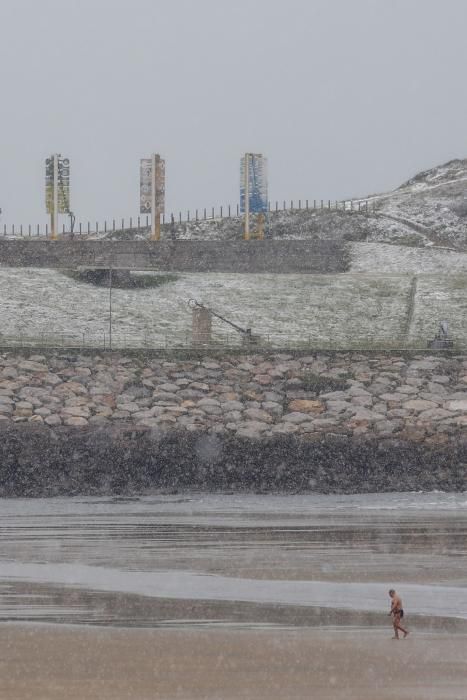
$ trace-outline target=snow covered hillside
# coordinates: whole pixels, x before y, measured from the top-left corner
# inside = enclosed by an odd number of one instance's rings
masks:
[[[285,238],[316,238],[358,241],[385,242],[408,246],[442,246],[460,249],[467,248],[467,160],[454,160],[418,174],[393,191],[346,202],[316,202],[309,199],[308,208],[305,202],[295,203],[296,208],[276,211],[274,202],[266,222],[266,237],[278,239]],[[175,237],[179,239],[220,239],[229,240],[241,238],[243,222],[240,217],[233,216],[170,224],[162,226],[162,236],[166,238]],[[108,238],[147,238],[149,231],[143,228],[101,234]],[[253,219],[252,231],[257,227]]]
[[[407,226],[411,228],[415,244],[442,245],[457,247],[467,247],[467,160],[454,160],[418,174],[393,192],[376,198],[376,210],[383,219],[384,225],[387,229],[387,238],[392,239],[402,235]]]
[[[349,245],[350,272],[336,275],[284,275],[183,274],[158,289],[113,290],[113,344],[161,346],[189,343],[191,319],[187,300],[194,296],[241,326],[252,324],[254,331],[279,346],[308,342],[316,346],[348,347],[357,344],[389,344],[425,346],[427,340],[433,336],[441,319],[448,319],[453,336],[464,347],[467,343],[465,316],[467,309],[467,160],[457,160],[417,175],[393,192],[354,202],[333,208],[270,212],[268,235],[274,238],[319,238],[344,240]],[[0,272],[1,321],[0,334],[13,336],[58,333],[102,338],[109,330],[109,303],[107,290],[71,280],[57,271],[2,268]],[[241,238],[243,221],[233,217],[178,224],[163,228],[163,237],[228,239]],[[219,342],[238,343],[240,338],[228,326],[215,322],[214,336]],[[131,238],[147,236],[147,231],[130,230],[108,236]]]
[[[191,319],[190,298],[197,299],[243,327],[250,325],[264,341],[278,347],[305,345],[312,347],[407,346],[426,347],[426,341],[435,335],[440,319],[448,318],[454,339],[464,348],[467,343],[467,328],[464,321],[467,310],[467,255],[460,256],[454,274],[446,275],[437,273],[437,260],[431,257],[425,261],[425,274],[413,275],[409,258],[404,258],[403,249],[398,252],[405,273],[387,274],[358,272],[332,275],[264,274],[184,274],[160,287],[143,289],[114,289],[112,293],[112,330],[114,347],[125,346],[171,347],[191,343]],[[75,344],[90,343],[93,338],[101,347],[109,331],[109,289],[78,282],[56,271],[13,269],[0,269],[0,295],[2,299],[0,345],[10,342],[6,336],[73,336]],[[238,346],[242,339],[228,325],[214,320],[214,341]]]

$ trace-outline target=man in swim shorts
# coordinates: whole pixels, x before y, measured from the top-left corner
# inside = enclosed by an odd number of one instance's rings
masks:
[[[404,615],[401,597],[398,595],[394,589],[389,590],[389,595],[391,599],[391,609],[389,615],[392,616],[394,632],[394,639],[399,639],[399,631],[403,632],[404,638],[410,633],[401,626],[401,621]]]

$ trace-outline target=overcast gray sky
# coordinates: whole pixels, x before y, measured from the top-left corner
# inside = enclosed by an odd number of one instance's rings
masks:
[[[393,188],[419,170],[467,154],[467,96],[465,70],[467,63],[467,1],[459,0],[0,0],[0,206],[4,210],[2,222],[26,223],[44,220],[44,158],[54,150],[70,157],[72,170],[72,206],[79,218],[92,220],[137,215],[139,203],[139,158],[158,151],[166,158],[168,211],[238,202],[239,158],[244,151],[262,152],[269,157],[270,199],[340,198]]]

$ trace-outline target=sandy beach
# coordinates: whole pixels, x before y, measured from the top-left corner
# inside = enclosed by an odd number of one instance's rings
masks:
[[[4,624],[0,630],[0,697],[4,700],[116,700],[195,699],[214,700],[261,699],[380,700],[465,700],[467,683],[467,635],[417,634],[398,642],[391,640],[391,630],[317,630],[211,631],[134,630]]]
[[[18,500],[3,499],[0,520],[0,700],[351,700],[467,700],[466,494],[395,494],[391,495],[282,497],[199,495],[172,497],[150,496],[129,501],[93,498]],[[387,590],[394,583],[403,599],[410,636],[405,640],[393,641]]]

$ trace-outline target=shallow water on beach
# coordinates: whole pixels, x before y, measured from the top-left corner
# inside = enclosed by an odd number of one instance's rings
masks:
[[[139,498],[1,499],[0,504],[0,620],[53,622],[141,627],[220,626],[226,627],[387,626],[388,587],[397,587],[413,624],[423,628],[467,631],[467,494],[407,493],[345,496],[149,495]]]

